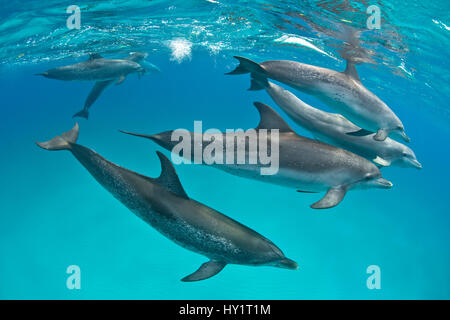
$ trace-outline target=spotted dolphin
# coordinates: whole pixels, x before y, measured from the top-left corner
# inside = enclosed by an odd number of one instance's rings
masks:
[[[289,91],[265,79],[255,79],[259,84],[265,88],[267,92],[278,106],[292,119],[299,125],[312,133],[314,137],[322,141],[350,151],[373,161],[381,166],[387,166],[394,165],[404,167],[413,167],[419,169],[423,167],[416,158],[415,153],[407,146],[388,137],[383,141],[377,141],[373,139],[374,133],[366,136],[360,136],[348,135],[347,132],[355,132],[361,130],[360,128],[339,114],[326,112],[313,107],[307,104]]]
[[[80,111],[74,114],[73,117],[82,117],[88,120],[89,114],[89,110],[92,105],[98,98],[104,90],[119,79],[113,79],[111,80],[97,81],[91,90],[88,96],[85,101],[84,108]],[[147,53],[137,52],[133,52],[128,56],[123,59],[125,60],[132,61],[137,63],[147,71],[145,72],[161,72],[158,68],[152,64],[143,60],[147,57]]]
[[[97,81],[116,80],[118,85],[125,80],[126,76],[132,73],[144,73],[145,69],[140,64],[130,60],[120,59],[104,59],[100,54],[90,54],[89,59],[79,63],[55,68],[39,74],[47,78],[68,81]]]
[[[342,201],[348,190],[359,188],[392,188],[392,183],[382,178],[379,168],[366,159],[350,152],[319,141],[297,135],[290,127],[275,111],[265,104],[256,101],[255,105],[260,115],[260,124],[254,129],[257,133],[258,145],[263,145],[260,141],[261,136],[261,129],[270,130],[275,129],[279,131],[278,141],[279,155],[279,169],[274,175],[263,175],[259,173],[262,165],[260,161],[254,164],[248,163],[243,164],[236,163],[211,164],[215,167],[235,175],[239,176],[294,188],[301,192],[313,193],[326,191],[325,197],[310,206],[315,209],[322,209],[334,207]],[[152,135],[139,134],[123,131],[125,133],[150,139],[171,152],[180,141],[172,135],[176,131],[168,131]],[[183,158],[193,159],[195,149],[201,147],[203,151],[210,146],[203,143],[200,147],[195,145],[194,133],[190,133],[191,153],[182,154]],[[244,143],[235,145],[235,154],[239,147],[239,152],[244,152],[247,159],[251,151],[250,139],[243,139]],[[213,141],[207,133],[203,133],[203,141]],[[221,141],[226,144],[228,133],[222,133]],[[271,136],[265,134],[269,141]],[[208,164],[203,158],[203,164]],[[273,145],[270,140],[268,145]]]
[[[269,78],[286,84],[298,90],[314,96],[337,111],[362,129],[355,132],[349,132],[350,135],[367,135],[376,132],[373,138],[378,141],[384,141],[388,135],[399,136],[406,142],[411,141],[405,132],[403,124],[393,111],[379,98],[365,87],[361,82],[354,63],[348,59],[346,70],[341,72],[288,60],[275,60],[258,63],[244,57],[234,56],[239,62],[238,68],[226,74],[233,75],[251,73],[252,78]],[[264,89],[253,81],[250,90],[257,90]]]
[[[297,263],[285,257],[282,251],[269,240],[251,229],[209,207],[188,197],[171,162],[161,153],[157,153],[160,159],[162,171],[158,178],[151,178],[126,169],[111,162],[92,150],[77,143],[79,128],[76,123],[73,129],[46,142],[36,144],[40,147],[47,150],[69,150],[75,157],[103,187],[135,214],[166,237],[183,247],[206,256],[210,260],[200,266],[198,270],[182,279],[182,281],[196,281],[209,278],[217,274],[228,264],[235,264],[255,266],[271,266],[290,269],[298,269]]]

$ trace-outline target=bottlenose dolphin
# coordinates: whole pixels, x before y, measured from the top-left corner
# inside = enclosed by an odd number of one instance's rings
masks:
[[[258,173],[262,163],[250,164],[240,164],[236,163],[230,164],[211,164],[215,167],[235,175],[294,188],[301,192],[312,193],[326,191],[326,195],[322,199],[310,206],[315,209],[322,209],[334,207],[340,203],[348,190],[356,188],[367,188],[371,187],[384,188],[392,188],[392,183],[382,178],[380,170],[372,163],[364,158],[350,152],[319,141],[297,135],[290,127],[273,109],[262,103],[256,102],[255,105],[260,115],[260,123],[256,128],[258,143],[261,136],[258,132],[262,129],[270,130],[279,129],[279,169],[277,173],[272,175],[262,175]],[[150,139],[166,149],[171,150],[179,143],[178,139],[172,139],[173,130],[151,135],[140,134],[121,131],[125,133]],[[241,148],[248,158],[250,152],[249,139],[244,139],[244,143],[234,148]],[[182,154],[184,158],[192,159],[194,147],[194,134],[191,132],[191,154]],[[203,141],[213,141],[205,132],[203,136]],[[222,133],[222,140],[225,144],[227,133]],[[208,146],[203,143],[200,147],[204,149]],[[272,136],[266,135],[268,141]]]
[[[272,266],[290,269],[298,269],[297,263],[285,257],[281,250],[269,240],[251,229],[224,215],[188,197],[171,162],[161,153],[157,151],[161,164],[162,172],[158,178],[151,178],[129,170],[110,162],[92,150],[76,143],[80,131],[77,123],[73,129],[46,142],[37,143],[39,147],[49,150],[69,150],[76,158],[104,188],[140,218],[153,227],[165,236],[186,249],[196,252],[208,257],[210,261],[202,264],[198,270],[182,279],[182,281],[196,281],[209,278],[217,274],[228,264],[237,264],[255,266]]]
[[[410,141],[404,130],[403,124],[391,109],[380,99],[365,87],[361,82],[354,63],[348,59],[346,70],[341,72],[288,60],[276,60],[257,63],[244,57],[234,56],[240,63],[236,69],[226,74],[233,75],[251,73],[252,78],[268,78],[279,81],[299,90],[312,95],[336,110],[362,129],[356,132],[349,132],[350,135],[367,135],[376,132],[373,138],[378,141],[384,141],[388,135],[400,135],[406,142]],[[253,81],[249,90],[259,90],[264,88]]]
[[[353,132],[361,130],[360,128],[339,114],[326,112],[315,108],[307,104],[290,92],[275,84],[270,82],[265,79],[259,80],[255,79],[259,85],[263,86],[276,104],[294,120],[299,125],[303,127],[312,133],[316,139],[350,151],[373,161],[381,166],[395,165],[405,167],[413,167],[419,169],[423,168],[414,153],[409,147],[394,140],[388,137],[383,141],[375,141],[373,138],[374,133],[366,136],[360,136],[348,135],[347,132]]]
[[[73,117],[82,117],[88,120],[89,114],[89,110],[92,105],[98,98],[103,91],[109,86],[114,83],[118,81],[118,79],[113,79],[111,80],[97,81],[91,90],[85,102],[84,107],[82,110],[73,115]],[[138,63],[147,72],[151,71],[160,72],[158,68],[152,64],[145,61],[142,61],[147,57],[146,53],[137,52],[133,52],[127,57],[123,59],[125,60],[132,61]]]

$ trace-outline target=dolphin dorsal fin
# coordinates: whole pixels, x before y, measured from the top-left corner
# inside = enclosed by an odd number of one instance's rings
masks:
[[[347,59],[347,64],[344,73],[345,74],[350,77],[359,82],[361,82],[361,80],[360,79],[354,63],[348,60]]]
[[[169,159],[164,155],[161,152],[157,151],[157,154],[160,160],[161,164],[161,172],[160,176],[155,181],[160,184],[170,191],[181,197],[188,199],[189,198],[184,190],[180,181],[173,165]]]
[[[97,53],[92,53],[90,54],[89,55],[89,60],[100,59],[104,58],[99,54]]]
[[[290,126],[281,118],[279,114],[275,112],[272,108],[262,103],[258,102],[254,102],[255,107],[257,108],[260,115],[260,121],[256,129],[279,129],[279,132],[293,132]]]

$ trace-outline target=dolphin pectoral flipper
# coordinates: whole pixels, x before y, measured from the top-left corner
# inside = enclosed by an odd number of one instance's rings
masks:
[[[168,190],[186,199],[190,199],[189,198],[184,189],[180,181],[178,176],[172,163],[165,155],[158,151],[157,150],[157,154],[160,160],[161,164],[161,172],[160,176],[155,180],[162,185]]]
[[[377,141],[382,141],[386,140],[386,139],[389,134],[389,130],[380,128],[377,132],[376,135],[372,138]]]
[[[366,136],[374,133],[365,129],[360,129],[360,130],[352,132],[345,133],[348,135],[355,136]]]
[[[122,83],[123,83],[123,82],[126,78],[126,76],[125,75],[121,75],[117,82],[116,81],[116,85],[118,85]]]
[[[373,162],[381,166],[385,166],[384,167],[392,165],[391,164],[391,162],[382,158],[379,156],[377,156],[374,160],[373,158]]]
[[[316,209],[324,209],[331,208],[339,204],[343,199],[346,193],[346,188],[342,187],[335,187],[337,188],[332,188],[328,190],[326,194],[322,199],[315,203],[311,205],[311,208]]]
[[[181,281],[186,282],[198,281],[207,279],[219,273],[226,265],[226,263],[211,260],[211,261],[205,263],[201,265],[199,269],[193,273],[181,279]]]
[[[36,142],[36,144],[40,147],[44,149],[53,151],[56,150],[67,150],[71,148],[70,144],[72,143],[76,143],[79,133],[79,127],[77,122],[70,131],[63,133],[61,136],[57,136],[50,140],[42,143]]]

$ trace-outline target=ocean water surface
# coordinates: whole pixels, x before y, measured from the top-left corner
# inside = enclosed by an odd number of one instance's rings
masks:
[[[448,1],[235,1],[221,0],[163,1],[120,0],[114,1],[0,1],[0,46],[1,134],[0,299],[450,299],[449,166],[449,87],[450,9]],[[193,130],[194,120],[202,120],[204,129],[254,128],[260,120],[253,101],[261,101],[274,108],[299,134],[311,137],[310,133],[297,125],[281,111],[264,91],[248,91],[250,75],[224,76],[237,65],[234,55],[245,56],[259,62],[277,59],[293,60],[337,70],[345,70],[344,56],[359,62],[358,71],[364,85],[390,106],[402,121],[411,140],[409,144],[423,166],[423,170],[395,167],[382,168],[383,176],[395,185],[391,190],[374,189],[350,192],[338,207],[317,211],[308,207],[324,195],[298,193],[291,189],[236,177],[210,167],[197,165],[177,165],[176,170],[188,195],[246,225],[272,240],[290,258],[300,263],[298,270],[230,265],[212,279],[194,283],[183,283],[180,279],[196,270],[207,258],[177,246],[134,215],[97,183],[69,152],[47,152],[37,147],[34,141],[45,141],[70,129],[77,121],[80,126],[79,143],[93,149],[111,161],[134,171],[153,177],[159,176],[160,166],[156,151],[168,152],[150,141],[124,135],[117,130],[153,133],[180,128]],[[89,120],[71,117],[82,108],[93,82],[65,82],[33,76],[48,69],[86,60],[89,53],[99,53],[108,58],[124,57],[135,51],[148,53],[147,61],[157,66],[162,72],[128,76],[123,84],[110,86],[91,107]],[[81,29],[68,30],[66,8],[73,4],[81,8]],[[381,29],[367,30],[367,8],[376,4],[381,10]],[[69,290],[66,285],[69,265],[78,265],[81,271],[81,289]],[[367,267],[377,265],[381,272],[381,289],[367,288]],[[329,111],[333,110],[307,94],[288,89],[312,106]]]

